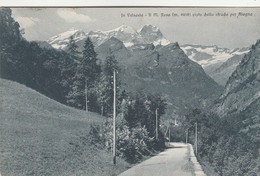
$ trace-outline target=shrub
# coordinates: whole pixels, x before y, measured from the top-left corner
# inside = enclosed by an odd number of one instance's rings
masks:
[[[141,126],[135,127],[130,129],[127,125],[127,123],[122,117],[118,116],[116,122],[116,155],[125,158],[128,162],[132,163],[136,162],[141,159],[142,159],[143,155],[145,155],[149,154],[148,149],[147,151],[149,144],[150,146],[154,139],[149,137],[148,132],[144,125],[142,128]],[[90,131],[90,135],[92,135],[92,142],[96,145],[100,144],[108,150],[106,151],[112,151],[113,143],[113,120],[112,118],[108,118],[104,124],[100,127],[93,127]]]

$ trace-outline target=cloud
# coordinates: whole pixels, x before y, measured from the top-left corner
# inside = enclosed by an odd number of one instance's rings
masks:
[[[78,23],[76,22],[83,23],[87,23],[95,20],[93,19],[92,19],[88,16],[83,14],[77,13],[76,12],[74,9],[59,9],[58,8],[57,13],[59,16],[59,17],[63,19],[69,23]]]
[[[20,17],[16,17],[15,20],[18,21],[18,22],[22,29],[23,28],[29,28],[35,25],[36,25],[36,23],[40,21],[38,18],[32,17],[26,17],[18,16]]]

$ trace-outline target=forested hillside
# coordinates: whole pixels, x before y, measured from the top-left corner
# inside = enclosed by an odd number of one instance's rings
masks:
[[[15,147],[25,148],[26,152],[18,151],[18,156],[12,159],[10,155],[6,155],[1,163],[1,171],[15,176],[23,168],[21,174],[46,174],[67,175],[73,173],[92,171],[86,175],[101,175],[107,171],[110,175],[126,168],[120,167],[115,171],[110,164],[105,166],[101,163],[107,162],[107,156],[111,154],[112,134],[113,97],[116,93],[117,139],[117,151],[116,155],[123,160],[118,163],[136,163],[144,157],[164,148],[164,137],[160,129],[160,118],[165,112],[167,104],[160,94],[147,93],[140,91],[128,92],[122,88],[120,78],[121,70],[116,59],[112,53],[107,53],[102,64],[98,59],[92,42],[88,37],[84,42],[83,50],[79,51],[74,39],[70,37],[69,44],[66,51],[59,51],[48,47],[40,46],[38,42],[29,42],[23,38],[18,24],[12,17],[12,10],[3,7],[0,11],[0,49],[1,83],[3,83],[2,96],[11,98],[10,102],[6,102],[0,107],[6,110],[1,113],[1,120],[9,123],[8,129],[3,128],[4,134],[0,147],[4,150],[9,146],[8,140],[20,135],[15,133],[21,133],[20,138],[25,140],[21,145],[19,139],[11,141]],[[56,109],[55,103],[47,101],[46,98],[37,98],[38,94],[27,94],[23,86],[6,81],[7,80],[18,82],[39,92],[56,101],[84,111],[78,111],[72,108]],[[79,158],[75,163],[82,162],[70,171],[64,170],[64,172],[59,169],[63,163],[66,168],[68,163],[59,162],[55,159],[69,158],[74,152],[66,148],[75,145],[75,153],[86,159]],[[82,116],[86,113],[85,121],[99,116],[89,112],[94,112],[104,116],[101,123],[83,128],[84,124],[81,120]],[[67,136],[60,133],[67,129],[68,136],[75,135],[74,142],[62,143],[55,144],[61,140],[67,140]],[[32,161],[20,162],[23,158],[32,148]],[[60,118],[56,123],[56,117],[70,116],[77,124],[68,124],[67,119]],[[95,152],[100,152],[97,156],[98,160],[85,156],[92,152],[93,157]],[[34,140],[39,141],[43,138],[47,138],[45,143],[33,143]],[[8,86],[15,86],[12,93],[8,92]],[[23,166],[38,159],[31,167]],[[114,93],[114,72],[116,77],[116,90]],[[28,117],[22,114],[32,111],[33,114]],[[10,125],[13,118],[18,128]],[[12,171],[8,164],[18,168]],[[30,135],[37,133],[30,142]],[[40,169],[41,162],[48,162]],[[97,165],[105,168],[101,170],[96,169]],[[46,160],[35,156],[49,157]],[[56,168],[46,169],[53,164]],[[38,136],[37,127],[44,130],[40,131]],[[38,154],[46,150],[47,154]],[[27,124],[32,130],[26,129]],[[51,153],[60,150],[64,152]],[[46,126],[46,131],[41,125]],[[76,170],[80,166],[84,167]],[[30,123],[26,124],[29,119]]]
[[[208,172],[209,175],[231,176],[235,176],[239,175],[244,176],[258,176],[260,173],[260,159],[259,155],[260,149],[260,102],[259,93],[260,89],[259,84],[259,39],[251,48],[249,53],[245,55],[240,63],[229,79],[226,85],[221,97],[216,101],[214,106],[211,111],[192,110],[186,117],[183,122],[185,130],[191,131],[190,139],[195,145],[194,137],[195,125],[196,121],[198,125],[198,154],[199,160],[205,163],[205,168]]]

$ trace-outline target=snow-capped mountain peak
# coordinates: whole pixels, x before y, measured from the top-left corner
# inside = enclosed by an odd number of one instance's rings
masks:
[[[146,25],[142,27],[138,32],[143,43],[151,44],[149,43],[151,43],[155,45],[162,45],[164,46],[169,44],[170,42],[169,40],[165,38],[158,27],[151,25]]]
[[[86,35],[84,31],[83,30],[79,30],[72,28],[71,29],[67,31],[60,34],[56,35],[52,37],[48,40],[46,41],[51,45],[52,45],[53,48],[60,49],[65,49],[69,41],[71,36],[73,37],[76,42],[81,40],[87,37],[86,36]]]
[[[211,66],[215,64],[220,64],[225,62],[230,58],[235,55],[239,55],[247,53],[249,51],[248,48],[237,49],[219,48],[218,46],[214,45],[210,46],[194,45],[182,45],[181,47],[187,56],[192,60],[198,63],[204,68]]]
[[[67,31],[60,34],[56,35],[52,37],[48,40],[50,43],[51,45],[51,42],[54,42],[58,40],[65,40],[71,37],[71,36],[76,37],[80,37],[85,35],[85,32],[81,30],[78,30],[74,28],[71,28],[71,29]]]
[[[153,25],[147,24],[148,25],[144,25],[140,30],[139,28],[138,32],[160,32],[159,28],[157,26],[153,26]]]
[[[118,39],[124,43],[125,47],[130,47],[136,44],[152,44],[156,46],[157,45],[167,45],[171,42],[165,38],[158,27],[151,25],[146,25],[143,27],[138,31],[133,28],[133,27],[125,25],[121,26],[111,30],[105,31],[97,30],[99,31],[91,31],[87,34],[85,33],[81,30],[77,30],[73,28],[66,32],[62,33],[50,38],[47,42],[57,49],[65,49],[68,43],[71,36],[73,36],[75,40],[79,45],[83,44],[82,40],[85,40],[89,36],[96,47],[113,37]],[[81,45],[80,48],[82,47]]]
[[[242,49],[237,48],[235,49],[221,48],[215,45],[210,46],[194,45],[182,45],[181,47],[187,56],[192,60],[196,62],[202,66],[207,74],[213,78],[219,84],[224,86],[229,77],[235,69],[237,65],[238,65],[244,54],[248,52],[250,48],[240,48]]]
[[[132,34],[134,34],[138,32],[133,28],[131,26],[123,25],[119,27],[112,30],[106,31],[104,33],[108,34],[112,32],[122,32]]]

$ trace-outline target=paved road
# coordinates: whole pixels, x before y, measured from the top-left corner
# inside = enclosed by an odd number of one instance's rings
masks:
[[[192,176],[192,172],[189,164],[188,159],[189,154],[188,145],[181,143],[170,143],[171,148],[170,148],[159,154],[133,167],[119,175],[120,176]]]

